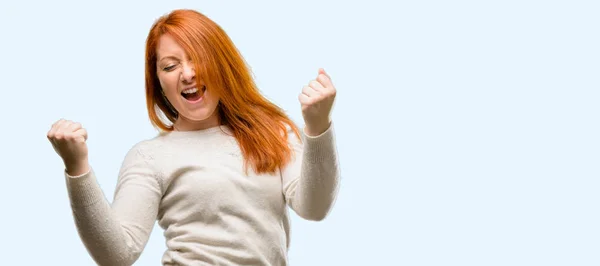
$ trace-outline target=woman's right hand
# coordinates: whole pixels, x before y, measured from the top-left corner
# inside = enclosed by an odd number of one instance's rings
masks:
[[[87,173],[89,170],[88,155],[88,150],[86,142],[87,138],[87,131],[83,128],[81,124],[69,120],[61,119],[53,124],[47,135],[48,138],[54,149],[64,162],[67,174],[73,176],[78,176]]]

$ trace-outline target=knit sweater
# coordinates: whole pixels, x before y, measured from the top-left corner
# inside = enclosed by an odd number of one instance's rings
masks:
[[[139,257],[147,243],[156,220],[163,229],[167,248],[162,258],[162,265],[288,265],[287,253],[290,242],[290,223],[287,206],[302,218],[310,220],[321,220],[328,214],[336,199],[340,175],[333,125],[319,136],[308,136],[302,131],[302,142],[289,130],[288,139],[294,153],[291,161],[274,174],[256,174],[250,166],[245,173],[243,157],[240,148],[228,127],[222,126],[196,131],[172,131],[137,143],[128,151],[121,166],[112,204],[106,198],[98,183],[93,170],[79,176],[71,176],[65,173],[68,192],[76,226],[83,243],[94,260],[100,265],[120,266],[133,264]]]

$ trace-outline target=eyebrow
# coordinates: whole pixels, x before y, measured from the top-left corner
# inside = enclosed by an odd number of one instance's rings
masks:
[[[178,58],[174,56],[170,55],[172,56],[165,56],[161,58],[157,61],[159,63],[164,60],[167,59],[179,60],[178,59]]]

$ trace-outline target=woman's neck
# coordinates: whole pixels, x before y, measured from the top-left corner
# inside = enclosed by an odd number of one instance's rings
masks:
[[[208,118],[204,120],[200,121],[196,121],[190,120],[184,117],[178,117],[174,124],[174,131],[194,131],[203,130],[220,126],[221,124],[220,120],[217,115],[213,115]]]

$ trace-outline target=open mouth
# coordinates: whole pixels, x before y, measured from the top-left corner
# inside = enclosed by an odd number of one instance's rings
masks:
[[[182,97],[183,97],[187,100],[193,102],[200,100],[204,94],[205,90],[206,92],[206,88],[207,87],[203,86],[199,88],[192,88],[185,90],[181,92]]]

